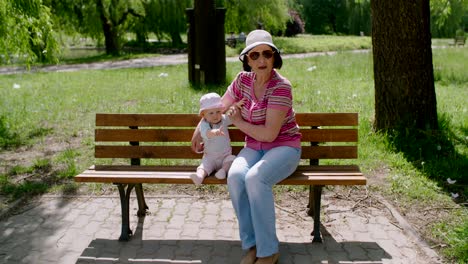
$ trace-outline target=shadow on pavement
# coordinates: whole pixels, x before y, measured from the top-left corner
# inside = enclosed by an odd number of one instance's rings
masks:
[[[239,241],[229,240],[206,240],[186,239],[176,240],[172,239],[142,240],[144,218],[140,218],[134,235],[129,242],[122,242],[117,240],[97,238],[91,241],[78,258],[77,264],[92,263],[189,263],[218,264],[239,263],[243,253]],[[337,242],[322,225],[323,243],[302,243],[280,242],[280,263],[296,264],[323,263],[383,263],[382,260],[393,258],[375,242]]]

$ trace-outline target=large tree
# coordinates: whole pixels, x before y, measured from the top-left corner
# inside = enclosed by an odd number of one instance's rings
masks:
[[[120,53],[124,38],[130,24],[129,22],[132,17],[141,17],[144,13],[141,1],[137,0],[44,0],[50,6],[57,18],[58,24],[62,30],[69,30],[73,31],[90,36],[96,39],[104,38],[106,53],[115,55]]]
[[[372,12],[372,33],[375,91],[375,129],[380,130],[387,130],[402,127],[400,126],[423,129],[437,129],[438,127],[431,44],[429,0],[416,0],[412,1],[402,0],[373,0],[371,4]]]

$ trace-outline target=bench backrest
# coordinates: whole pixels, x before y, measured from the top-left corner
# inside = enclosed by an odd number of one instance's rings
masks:
[[[95,141],[95,159],[111,159],[103,163],[107,169],[112,159],[131,159],[131,165],[143,165],[142,159],[150,159],[151,165],[158,165],[158,160],[164,160],[164,165],[180,164],[182,159],[186,160],[182,163],[188,165],[187,160],[191,160],[196,164],[200,161],[202,155],[191,152],[190,142],[195,128],[200,121],[200,117],[196,114],[111,114],[97,113],[96,118]],[[357,143],[358,139],[358,113],[296,113],[296,119],[300,126],[302,135],[302,159],[308,159],[311,165],[317,165],[319,159],[356,159],[358,155]],[[234,127],[230,127],[230,135],[233,147],[233,154],[237,154],[242,147],[245,135],[239,130]],[[97,162],[96,169],[100,166]]]

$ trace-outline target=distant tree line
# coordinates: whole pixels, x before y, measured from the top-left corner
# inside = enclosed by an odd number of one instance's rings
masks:
[[[135,39],[131,41],[141,46],[149,45],[149,35],[154,34],[158,41],[169,41],[173,47],[183,46],[182,36],[187,31],[186,9],[193,7],[193,0],[0,0],[0,63],[7,63],[11,61],[12,56],[21,57],[23,61],[55,62],[60,48],[60,34],[70,35],[77,34],[93,38],[104,45],[108,54],[116,55],[120,53],[125,44],[128,44],[127,33],[134,33]],[[300,33],[325,34],[358,35],[362,32],[367,35],[371,35],[371,15],[370,0],[215,0],[216,7],[226,7],[225,32],[246,33],[255,28],[263,28],[277,35],[293,36]],[[431,32],[433,37],[452,37],[456,34],[464,34],[468,21],[468,0],[431,0]]]

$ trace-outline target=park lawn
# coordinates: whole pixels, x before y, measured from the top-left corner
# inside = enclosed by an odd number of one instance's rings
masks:
[[[434,49],[434,68],[439,116],[442,121],[442,128],[447,137],[446,145],[434,146],[440,153],[438,166],[430,166],[434,160],[410,160],[401,152],[396,151],[392,141],[384,135],[373,132],[374,96],[372,53],[357,54],[342,52],[334,56],[321,56],[303,59],[286,59],[280,72],[290,80],[294,88],[294,104],[297,112],[359,112],[360,118],[359,137],[360,142],[359,161],[365,174],[369,175],[371,184],[374,177],[385,176],[381,185],[369,185],[369,190],[381,193],[396,205],[402,212],[410,217],[413,211],[427,210],[437,215],[433,221],[417,228],[433,245],[446,245],[442,252],[448,258],[467,262],[468,213],[465,207],[453,202],[450,193],[458,193],[465,204],[467,196],[466,182],[448,186],[444,179],[460,177],[457,173],[466,172],[468,149],[468,112],[467,100],[468,96],[466,68],[468,49],[464,48]],[[45,150],[52,145],[60,145],[60,151],[49,156],[35,156],[26,164],[12,165],[0,160],[0,193],[14,197],[37,193],[75,188],[72,177],[94,163],[93,154],[94,118],[96,112],[143,113],[185,112],[197,113],[199,97],[210,90],[223,94],[226,86],[208,87],[197,89],[189,85],[186,65],[175,65],[150,68],[107,70],[86,70],[75,72],[30,73],[0,76],[0,144],[9,149],[26,146],[40,150]],[[13,182],[13,178],[18,174],[39,172],[48,171],[50,177],[31,186]],[[240,69],[240,63],[227,63],[227,80],[232,79]]]

